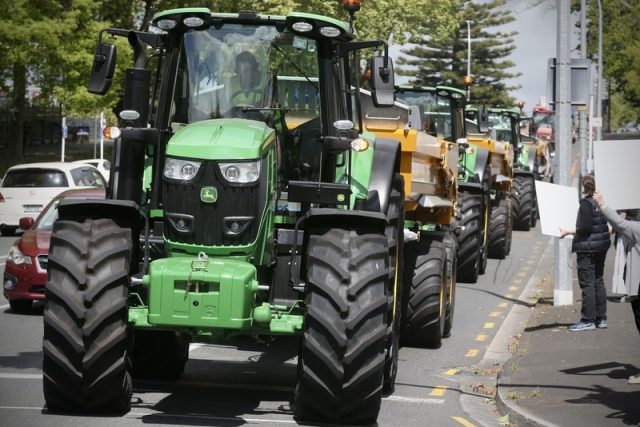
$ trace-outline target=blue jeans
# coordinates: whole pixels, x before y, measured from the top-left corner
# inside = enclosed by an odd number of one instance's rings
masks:
[[[606,290],[604,284],[603,276],[606,252],[596,252],[592,253],[584,252],[579,252],[577,255],[577,265],[579,285],[582,291],[582,301],[581,320],[585,322],[594,322],[602,320],[606,320]]]

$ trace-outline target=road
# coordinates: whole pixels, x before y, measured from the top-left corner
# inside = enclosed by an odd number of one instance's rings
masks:
[[[19,315],[12,313],[6,300],[0,296],[0,426],[111,426],[115,423],[120,426],[208,425],[227,426],[254,424],[269,426],[294,425],[291,406],[296,375],[296,361],[297,343],[295,339],[280,339],[267,344],[243,339],[226,345],[192,344],[185,374],[176,383],[135,382],[131,412],[120,417],[72,416],[48,413],[43,408],[41,359],[42,355],[42,304],[35,304],[30,314]],[[507,316],[514,306],[526,304],[538,277],[546,272],[535,270],[542,255],[547,248],[550,238],[541,235],[538,227],[528,232],[514,232],[511,255],[503,260],[489,260],[487,271],[476,284],[458,284],[452,336],[444,341],[441,349],[429,350],[403,347],[399,354],[400,361],[395,393],[383,399],[378,426],[470,426],[495,423],[499,416],[490,398],[493,390],[482,382],[483,375],[496,375],[478,367],[495,337],[505,340],[505,334],[500,332]],[[2,237],[0,241],[0,270],[4,270],[5,255],[13,239]]]

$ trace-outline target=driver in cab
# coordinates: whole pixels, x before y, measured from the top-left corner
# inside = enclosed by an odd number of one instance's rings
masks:
[[[231,85],[232,91],[231,101],[232,105],[237,106],[245,105],[252,106],[260,106],[263,94],[259,87],[260,77],[258,61],[253,54],[247,51],[243,51],[237,55],[236,59],[235,70],[236,75],[232,78]]]

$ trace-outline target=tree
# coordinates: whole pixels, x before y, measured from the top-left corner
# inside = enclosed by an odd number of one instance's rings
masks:
[[[640,66],[640,34],[637,30],[637,26],[640,21],[640,0],[602,0],[603,64],[603,76],[605,80],[610,82],[610,91],[612,95],[609,104],[611,108],[615,127],[620,126],[631,119],[635,120],[640,117],[640,80],[638,71]],[[589,1],[587,47],[588,55],[593,61],[597,61],[598,45],[598,10],[596,0]]]
[[[512,73],[507,70],[515,65],[506,59],[515,48],[513,41],[514,32],[508,33],[497,31],[490,31],[495,27],[506,24],[515,20],[510,12],[504,8],[506,0],[494,0],[484,3],[476,3],[471,0],[464,0],[461,14],[455,29],[444,37],[437,38],[432,29],[426,24],[421,25],[421,34],[410,38],[409,42],[415,45],[400,51],[406,55],[399,58],[399,65],[405,65],[397,70],[399,74],[413,77],[411,84],[428,86],[445,85],[460,87],[467,72],[467,20],[471,21],[472,55],[471,71],[474,81],[472,88],[472,98],[482,100],[492,105],[512,106],[515,100],[509,96],[509,91],[519,88],[507,85],[506,80],[519,76],[519,73]]]
[[[95,19],[99,5],[90,0],[61,1],[49,0],[24,0],[11,2],[5,1],[0,2],[0,73],[4,85],[3,92],[11,93],[12,131],[12,144],[9,144],[9,163],[19,163],[23,161],[23,126],[26,104],[25,96],[27,87],[32,84],[41,88],[41,99],[48,100],[55,98],[64,105],[68,102],[72,103],[81,86],[85,86],[88,73],[83,71],[91,61],[94,49],[89,49],[89,37],[94,40],[100,25]]]

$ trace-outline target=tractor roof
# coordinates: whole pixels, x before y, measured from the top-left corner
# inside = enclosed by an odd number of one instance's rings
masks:
[[[252,25],[273,25],[282,29],[287,28],[294,33],[316,39],[333,39],[339,41],[348,41],[354,39],[354,35],[351,31],[348,23],[329,17],[314,14],[295,12],[291,12],[286,15],[267,15],[251,11],[236,13],[213,13],[207,8],[179,8],[156,13],[152,20],[153,25],[166,31],[205,28],[226,23],[238,23]]]

